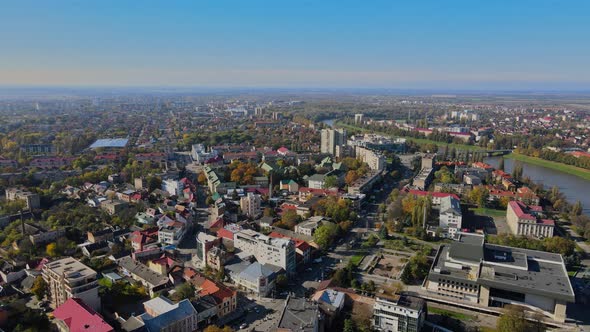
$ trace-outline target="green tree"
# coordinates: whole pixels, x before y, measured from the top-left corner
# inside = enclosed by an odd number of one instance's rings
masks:
[[[324,180],[324,182],[323,187],[327,189],[332,188],[338,187],[339,186],[339,182],[337,177],[332,175],[331,176],[327,176]]]
[[[574,216],[578,216],[582,214],[583,210],[583,208],[582,203],[578,200],[572,207],[570,213],[570,214]]]
[[[343,332],[355,332],[354,324],[352,320],[351,319],[347,319],[344,321],[344,325]]]
[[[524,310],[520,307],[511,305],[506,307],[504,312],[497,321],[497,325],[496,327],[498,332],[526,332],[530,331],[530,325],[526,319]]]
[[[147,183],[149,192],[151,192],[157,189],[161,188],[162,182],[162,181],[159,177],[153,176],[152,176],[147,179]]]
[[[190,299],[190,300],[194,299],[196,294],[195,292],[195,288],[193,284],[189,282],[185,282],[176,288],[173,296],[174,300],[179,301],[185,299]]]
[[[324,250],[328,248],[333,242],[338,233],[338,227],[335,223],[327,222],[317,228],[313,235],[314,241]]]
[[[48,287],[46,282],[45,281],[42,277],[43,276],[38,276],[35,280],[31,288],[31,293],[35,295],[38,300],[40,301],[43,299],[47,292]]]

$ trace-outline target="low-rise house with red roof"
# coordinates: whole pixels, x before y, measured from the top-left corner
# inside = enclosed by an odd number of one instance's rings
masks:
[[[78,298],[71,298],[56,308],[52,315],[55,317],[55,322],[60,332],[85,332],[89,331],[96,332],[108,332],[115,331],[113,327],[106,323],[102,316],[95,311]]]
[[[554,220],[544,218],[542,207],[538,206],[530,206],[518,201],[512,201],[508,203],[506,219],[509,227],[513,234],[517,235],[530,236],[540,238],[553,237],[555,225]]]
[[[189,281],[194,285],[199,296],[203,297],[206,296],[211,296],[215,301],[217,305],[217,314],[219,318],[226,316],[236,310],[237,306],[237,291],[230,288],[222,284],[209,279],[201,274],[198,273]]]

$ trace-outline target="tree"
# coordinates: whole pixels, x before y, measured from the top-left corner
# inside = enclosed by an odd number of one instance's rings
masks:
[[[227,326],[225,326],[222,328],[219,327],[215,325],[210,325],[205,328],[204,332],[233,332],[234,330]]]
[[[331,222],[326,222],[317,228],[313,235],[314,241],[324,250],[328,248],[333,242],[335,238],[338,233],[338,226]]]
[[[578,200],[572,207],[570,213],[570,214],[574,216],[578,216],[582,214],[583,210],[583,208],[582,203]]]
[[[38,300],[41,301],[45,295],[47,291],[48,287],[46,282],[45,281],[42,277],[43,276],[38,276],[35,280],[31,288],[31,293],[35,295]]]
[[[276,226],[288,229],[293,229],[297,223],[301,222],[301,216],[298,215],[295,210],[288,210],[283,212],[280,223]]]
[[[49,243],[46,247],[46,254],[52,257],[56,257],[60,255],[58,252],[57,248],[57,244],[55,242]]]
[[[518,163],[515,163],[512,173],[512,176],[517,180],[521,180],[523,175],[523,166],[521,162],[516,162]]]
[[[485,207],[486,201],[488,200],[489,196],[489,190],[482,186],[478,186],[469,192],[468,196],[470,201],[475,204],[479,207]]]
[[[347,319],[344,321],[344,325],[343,332],[355,332],[354,324],[352,320],[351,319]]]
[[[497,321],[497,332],[525,332],[530,331],[530,326],[526,319],[524,309],[518,306],[509,305],[505,307],[505,311],[500,317]]]
[[[339,186],[339,182],[337,177],[332,175],[330,176],[325,177],[323,186],[325,189],[334,188]]]
[[[153,176],[152,176],[147,179],[148,189],[150,193],[156,189],[157,189],[161,188],[162,182],[162,181],[159,177]]]
[[[179,301],[185,299],[194,299],[195,297],[195,288],[193,284],[189,282],[185,282],[179,286],[175,289],[176,291],[174,294],[174,300]]]

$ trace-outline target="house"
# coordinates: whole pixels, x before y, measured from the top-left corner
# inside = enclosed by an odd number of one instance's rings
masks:
[[[106,200],[101,203],[100,204],[100,208],[106,211],[111,215],[117,214],[118,213],[122,211],[128,207],[128,203],[120,200],[114,199],[116,200]]]
[[[312,236],[315,231],[320,225],[323,220],[325,220],[325,218],[321,216],[313,216],[302,222],[296,225],[294,230],[296,234],[297,233],[309,236]]]
[[[156,331],[190,332],[198,330],[198,313],[190,301],[191,300],[185,299],[175,304],[167,298],[163,296],[159,296],[143,303],[146,312],[132,320],[125,321],[122,325],[123,328],[133,325],[141,327],[143,326],[145,331],[149,332]]]
[[[158,239],[158,235],[159,229],[158,227],[152,227],[141,231],[137,231],[133,232],[130,238],[131,239],[132,247],[135,251],[142,251],[146,248],[155,245]]]
[[[232,280],[239,286],[249,292],[258,296],[266,297],[274,290],[276,278],[282,269],[278,267],[268,264],[261,264],[258,262],[254,262],[237,274],[232,276]]]
[[[103,241],[99,242],[94,242],[82,247],[82,252],[85,256],[90,257],[96,256],[101,254],[108,253],[110,250],[108,243],[106,241]]]
[[[82,300],[78,298],[70,298],[53,311],[54,320],[60,332],[82,332],[86,331],[99,332],[108,332],[115,331],[113,327],[106,323],[102,316],[90,307]]]
[[[113,240],[113,230],[110,228],[106,228],[101,230],[93,232],[87,232],[87,238],[90,243],[104,242]]]
[[[166,275],[162,275],[152,270],[147,266],[134,260],[130,257],[126,256],[117,261],[122,274],[142,283],[148,290],[151,296],[158,291],[166,288],[169,280]]]
[[[299,184],[293,180],[281,180],[280,184],[280,188],[281,190],[285,190],[291,193],[297,193],[299,190]]]
[[[222,284],[206,278],[204,275],[198,273],[189,281],[194,285],[199,296],[211,296],[215,301],[217,305],[217,314],[219,318],[223,317],[235,311],[237,307],[237,292]]]

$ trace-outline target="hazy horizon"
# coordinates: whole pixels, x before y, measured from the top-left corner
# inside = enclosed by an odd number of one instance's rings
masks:
[[[590,2],[568,3],[544,0],[532,2],[499,1],[480,3],[465,1],[402,3],[383,1],[364,3],[341,1],[282,3],[259,1],[241,2],[223,1],[202,3],[187,1],[168,3],[146,1],[141,3],[110,1],[76,3],[68,1],[40,2],[23,0],[4,4],[0,16],[0,40],[4,48],[0,65],[0,85],[19,86],[179,87],[230,88],[424,89],[429,90],[573,91],[590,90],[590,46],[587,42],[590,26],[586,16],[590,9]]]

